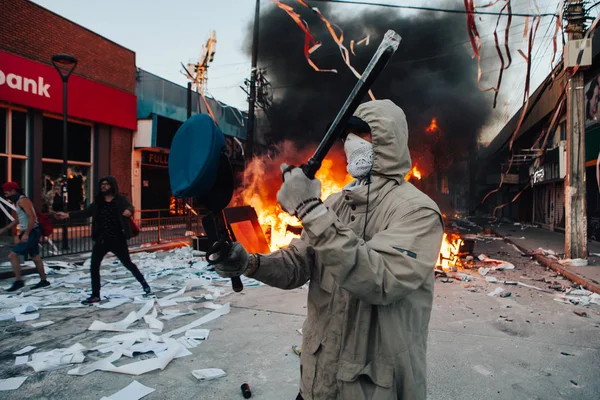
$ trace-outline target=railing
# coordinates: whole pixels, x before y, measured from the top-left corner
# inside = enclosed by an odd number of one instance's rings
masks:
[[[155,244],[197,235],[204,233],[201,221],[202,215],[198,210],[194,210],[197,214],[188,211],[187,215],[171,216],[169,210],[142,210],[136,213],[134,219],[140,230],[139,236],[129,240],[128,245],[133,246],[147,244]],[[90,252],[93,247],[91,219],[85,222],[77,222],[52,220],[54,229],[51,237],[42,241],[40,256],[47,257]],[[151,218],[141,218],[143,214],[156,216]],[[62,241],[65,233],[67,240]]]

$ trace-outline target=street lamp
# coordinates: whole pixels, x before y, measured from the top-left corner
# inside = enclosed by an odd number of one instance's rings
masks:
[[[71,55],[65,54],[55,54],[51,59],[53,65],[60,75],[63,82],[63,151],[62,174],[62,183],[61,187],[63,206],[63,211],[67,213],[68,197],[67,186],[68,152],[67,126],[68,122],[67,103],[67,86],[69,77],[77,65],[77,59]],[[62,246],[63,250],[69,250],[68,239],[68,229],[66,223],[63,229],[63,235]]]

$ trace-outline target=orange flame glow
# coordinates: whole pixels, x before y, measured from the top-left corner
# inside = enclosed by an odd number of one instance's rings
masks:
[[[417,165],[415,164],[407,174],[406,173],[405,180],[408,181],[412,178],[414,178],[418,180],[421,180],[422,178],[422,174]]]
[[[437,123],[437,119],[436,118],[432,118],[432,120],[430,124],[426,129],[426,132],[431,133],[435,132],[439,130],[439,127]]]
[[[281,208],[277,201],[277,192],[281,186],[281,174],[279,165],[284,162],[289,164],[300,165],[311,153],[299,151],[292,143],[286,142],[280,146],[280,153],[276,158],[272,159],[267,156],[255,158],[249,163],[245,171],[245,177],[246,183],[243,188],[239,189],[234,196],[234,205],[250,205],[255,209],[260,224],[269,242],[271,251],[287,246],[292,239],[300,236],[296,233],[301,227],[301,223],[297,218],[291,216]],[[346,163],[343,154],[332,151],[328,157],[323,162],[321,167],[316,176],[322,183],[322,193],[321,198],[324,200],[330,195],[341,191],[345,185],[352,181],[352,177],[346,173]]]
[[[464,243],[462,239],[456,234],[448,234],[444,233],[439,257],[437,262],[437,266],[441,266],[443,270],[448,270],[455,265],[457,267],[462,265],[460,258],[460,248]]]

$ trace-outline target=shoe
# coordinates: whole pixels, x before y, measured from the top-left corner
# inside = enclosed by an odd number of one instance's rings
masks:
[[[90,296],[85,300],[81,302],[81,304],[86,305],[90,305],[92,304],[101,302],[101,301],[100,297],[92,296]]]
[[[24,283],[23,280],[16,280],[10,288],[5,291],[9,292],[13,292],[18,290],[24,287]]]
[[[50,283],[46,280],[40,280],[40,282],[30,288],[33,290],[38,289],[50,286]]]
[[[143,287],[143,289],[146,295],[150,295],[152,294],[152,290],[151,290],[150,286],[147,285]]]

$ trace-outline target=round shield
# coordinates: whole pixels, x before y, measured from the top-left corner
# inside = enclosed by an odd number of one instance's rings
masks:
[[[216,211],[225,208],[231,199],[233,192],[233,171],[226,155],[226,141],[222,132],[207,114],[198,114],[188,119],[179,129],[172,142],[169,158],[169,172],[171,188],[173,195],[178,198],[196,197],[212,211]]]

